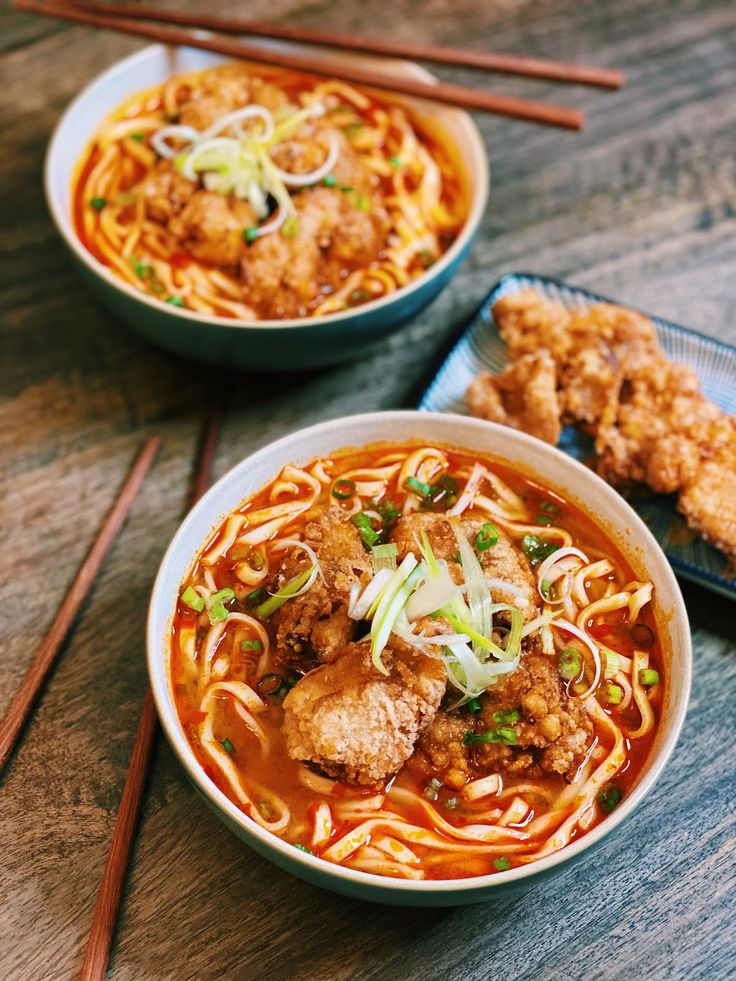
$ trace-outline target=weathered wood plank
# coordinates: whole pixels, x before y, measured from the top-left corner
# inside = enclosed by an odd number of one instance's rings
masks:
[[[82,84],[138,45],[129,39],[4,12],[2,17],[0,122],[4,141],[0,187],[0,468],[0,594],[4,616],[0,711],[6,705],[110,502],[136,448],[154,428],[166,437],[162,453],[57,665],[0,791],[0,974],[15,980],[68,978],[79,965],[145,685],[143,630],[148,593],[158,562],[185,504],[200,414],[212,374],[149,347],[102,310],[74,275],[46,213],[41,187],[42,157],[52,124]],[[248,12],[311,24],[610,64],[627,71],[630,84],[615,94],[494,77],[480,83],[520,95],[547,95],[589,111],[588,129],[576,136],[492,118],[478,118],[493,164],[492,198],[479,241],[454,283],[416,322],[354,364],[299,376],[218,378],[232,393],[217,465],[220,474],[256,446],[300,425],[341,414],[404,404],[425,365],[501,274],[519,268],[565,277],[735,343],[736,152],[736,9],[713,0],[591,2],[512,0],[405,0],[395,5],[257,0]],[[684,588],[695,638],[696,678],[691,710],[674,759],[656,789],[630,823],[587,862],[511,902],[455,911],[392,910],[340,899],[291,879],[245,849],[194,794],[166,745],[159,745],[110,973],[115,979],[381,979],[542,979],[722,979],[736,971],[734,888],[734,705],[736,629],[729,604],[694,587]],[[473,72],[447,72],[452,81],[479,84]]]

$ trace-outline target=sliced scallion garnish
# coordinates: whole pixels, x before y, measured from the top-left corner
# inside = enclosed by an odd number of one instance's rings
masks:
[[[485,522],[476,536],[475,547],[478,552],[482,552],[497,544],[499,539],[499,533],[496,527],[490,522]]]
[[[657,670],[649,668],[639,670],[638,678],[639,682],[642,686],[652,686],[659,683],[659,674]]]
[[[407,488],[420,497],[424,499],[429,499],[432,495],[432,487],[428,484],[420,480],[414,476],[409,476],[405,482]]]
[[[289,581],[275,594],[268,597],[264,602],[257,606],[255,611],[257,616],[265,619],[269,617],[300,590],[307,582],[315,570],[315,566],[310,566],[309,568]]]
[[[338,500],[349,500],[354,494],[356,489],[356,485],[355,481],[349,479],[339,478],[332,484],[331,495]]]
[[[228,611],[224,604],[233,600],[235,595],[231,588],[226,587],[211,595],[207,601],[208,615],[211,623],[213,624],[225,621],[228,616]]]
[[[513,726],[521,720],[521,712],[517,709],[512,709],[508,710],[499,710],[493,713],[493,720],[498,724],[504,726]]]
[[[205,606],[205,601],[196,591],[192,586],[188,586],[182,593],[180,599],[186,606],[198,613],[203,611]]]

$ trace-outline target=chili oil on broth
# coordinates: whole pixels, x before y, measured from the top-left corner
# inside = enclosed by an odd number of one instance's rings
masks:
[[[219,789],[250,818],[295,845],[346,867],[406,878],[447,879],[484,875],[531,862],[568,844],[598,825],[634,787],[651,748],[663,702],[666,675],[651,601],[636,613],[636,639],[628,615],[632,598],[636,607],[647,590],[616,545],[589,516],[564,497],[488,457],[437,447],[392,444],[338,452],[302,467],[289,466],[220,524],[182,585],[180,596],[192,588],[203,600],[224,589],[234,591],[221,605],[227,619],[212,624],[207,607],[198,614],[180,598],[172,626],[171,679],[179,720],[200,765]],[[417,750],[398,773],[380,786],[367,787],[329,778],[289,757],[282,731],[284,694],[317,662],[306,661],[300,670],[279,656],[269,619],[260,620],[254,611],[287,552],[276,543],[302,539],[305,526],[331,505],[358,514],[390,501],[399,509],[419,504],[418,496],[406,490],[406,474],[433,486],[446,474],[456,479],[455,505],[478,464],[495,477],[493,485],[483,477],[468,514],[496,525],[519,542],[532,533],[540,543],[571,544],[586,553],[589,563],[567,561],[573,582],[578,573],[587,599],[575,620],[597,647],[602,664],[617,658],[616,671],[584,700],[593,721],[594,738],[572,784],[548,775],[528,779],[474,771],[465,787],[442,786]],[[562,650],[578,649],[586,674],[577,691],[587,687],[592,669],[583,643],[561,628],[552,630],[552,662],[559,665]],[[514,499],[524,507],[523,520],[503,514]],[[467,706],[454,710],[472,732],[475,721]],[[656,684],[638,684],[642,671],[659,675]],[[462,696],[449,685],[443,706]],[[338,480],[352,474],[354,489]],[[478,505],[485,497],[497,510]],[[380,478],[359,472],[368,470],[385,474]],[[353,848],[349,836],[364,840]]]
[[[421,276],[443,254],[458,235],[470,209],[468,178],[451,142],[434,124],[426,128],[408,109],[336,81],[318,81],[294,72],[238,63],[180,76],[130,98],[100,126],[77,165],[73,182],[73,224],[83,245],[118,277],[154,299],[205,314],[250,320],[319,316],[358,306],[389,294]],[[236,109],[287,100],[288,106],[274,106],[273,119],[318,102],[326,111],[268,151],[287,158],[279,161],[288,172],[290,144],[300,144],[318,158],[329,156],[324,138],[309,131],[317,122],[338,135],[340,146],[336,168],[311,186],[292,188],[285,207],[265,190],[270,213],[258,216],[241,196],[243,189],[223,191],[225,208],[217,204],[218,232],[210,244],[203,199],[188,224],[189,239],[182,229],[181,196],[196,197],[213,174],[203,172],[188,188],[180,182],[160,198],[149,194],[150,181],[181,166],[159,158],[154,147],[157,132],[177,121],[180,108],[203,103],[204,120],[212,124],[218,79],[222,84],[220,120]],[[366,243],[356,248],[332,241],[292,290],[289,267],[275,254],[316,238],[314,211],[331,214],[332,234],[339,239],[341,226],[354,224],[353,237]],[[237,82],[250,85],[250,96],[239,99],[232,89]],[[358,175],[358,182],[338,179],[344,168]],[[223,223],[228,225],[226,248],[217,243]],[[260,233],[282,216],[287,220],[275,231]],[[217,136],[231,139],[235,131],[227,127]],[[303,218],[299,202],[313,201]],[[187,150],[186,144],[175,139],[170,148]],[[277,286],[273,281],[280,268],[284,282]],[[209,211],[218,203],[208,199]]]

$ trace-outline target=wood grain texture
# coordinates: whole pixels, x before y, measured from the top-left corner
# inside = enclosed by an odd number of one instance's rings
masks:
[[[164,436],[162,452],[51,676],[0,790],[0,976],[17,981],[70,978],[79,968],[145,689],[144,619],[152,578],[187,500],[199,424],[213,376],[149,347],[102,310],[76,277],[46,215],[40,181],[44,148],[53,123],[80,86],[139,43],[76,26],[53,31],[22,15],[4,13],[0,61],[2,153],[0,265],[0,527],[0,595],[3,607],[0,714],[34,655],[135,450],[154,428]],[[404,404],[423,368],[501,274],[518,268],[559,276],[736,343],[736,98],[736,9],[714,0],[583,2],[579,0],[399,0],[391,5],[372,0],[252,0],[246,16],[403,38],[614,65],[625,71],[629,84],[614,94],[516,79],[504,79],[504,91],[519,97],[561,99],[589,113],[589,127],[576,136],[494,118],[478,118],[490,153],[493,187],[480,239],[452,285],[416,321],[353,365],[285,377],[217,376],[231,398],[216,464],[216,476],[274,437],[318,419]],[[253,854],[229,834],[191,789],[166,744],[159,740],[109,973],[114,981],[267,981],[281,979],[448,981],[629,981],[633,979],[720,981],[736,974],[734,840],[736,629],[733,606],[695,587],[684,586],[695,639],[695,686],[684,733],[663,778],[632,820],[587,861],[511,902],[451,911],[394,910],[341,899],[293,880]],[[442,70],[448,82],[474,84],[474,72]],[[234,8],[212,1],[207,9],[224,14]]]

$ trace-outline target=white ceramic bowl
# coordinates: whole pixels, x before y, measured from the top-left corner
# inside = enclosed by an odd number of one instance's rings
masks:
[[[468,216],[462,230],[445,254],[423,275],[395,293],[350,310],[313,318],[250,321],[210,316],[166,304],[133,288],[100,262],[80,243],[72,223],[71,188],[77,162],[102,121],[132,94],[162,83],[173,74],[202,70],[231,60],[199,50],[152,45],[117,63],[87,86],[71,103],[55,129],[46,158],[45,188],[48,207],[58,230],[86,281],[107,307],[145,337],[163,347],[196,360],[232,367],[282,370],[311,367],[347,360],[378,340],[394,332],[436,297],[456,272],[477,231],[485,209],[489,185],[488,160],[478,131],[468,113],[418,99],[402,98],[395,100],[410,108],[430,134],[444,135],[443,145],[454,154],[456,167],[468,201]],[[434,81],[432,74],[412,62],[380,59],[319,49],[326,66],[347,61],[369,68],[378,68],[390,75]],[[316,50],[292,44],[261,41],[261,46],[299,52]]]
[[[680,590],[669,564],[649,530],[619,494],[588,469],[543,442],[512,429],[456,415],[398,411],[360,415],[326,422],[291,434],[255,452],[224,476],[197,504],[182,523],[163,560],[153,589],[147,631],[148,665],[155,702],[165,733],[195,787],[223,820],[243,840],[274,863],[311,882],[350,896],[386,903],[423,906],[452,905],[486,900],[553,872],[595,847],[631,814],[651,788],[673,750],[685,716],[691,680],[691,650],[688,620]],[[663,644],[667,681],[664,708],[652,748],[635,788],[600,825],[559,852],[527,866],[473,879],[426,881],[392,879],[339,867],[303,853],[265,830],[243,814],[205,774],[191,750],[177,716],[169,676],[171,623],[180,586],[198,554],[224,517],[274,477],[287,462],[301,464],[344,447],[411,439],[454,446],[500,458],[568,498],[590,515],[616,541],[637,574],[654,582],[655,614]]]

